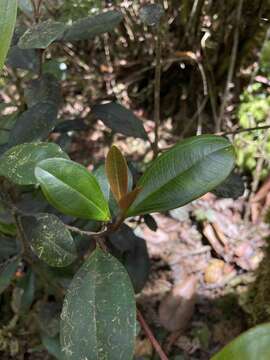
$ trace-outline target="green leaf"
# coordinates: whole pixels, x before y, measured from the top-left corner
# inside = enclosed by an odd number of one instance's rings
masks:
[[[131,360],[133,355],[136,331],[136,308],[133,290],[128,275],[122,265],[112,256],[97,249],[86,261],[76,274],[72,282],[64,302],[61,318],[60,329],[60,336],[62,348],[66,360],[77,360],[92,359],[100,360],[104,359],[109,360]]]
[[[116,26],[123,20],[123,15],[119,11],[113,10],[112,11],[108,11],[104,13],[99,14],[95,16],[87,17],[79,20],[73,23],[65,33],[62,40],[71,42],[75,41],[91,39],[98,35],[104,34],[104,33],[113,31]]]
[[[59,146],[53,143],[45,143],[28,143],[15,146],[8,150],[0,159],[0,175],[4,176],[8,178],[14,183],[20,185],[30,185],[37,184],[37,180],[34,174],[34,170],[36,165],[42,160],[50,158],[67,158],[68,160],[68,155],[63,152]]]
[[[10,134],[11,129],[13,128],[16,122],[17,118],[17,113],[13,113],[13,114],[2,116],[0,119],[0,145],[6,144],[9,140]]]
[[[10,284],[15,274],[17,269],[20,262],[20,258],[16,257],[11,260],[8,260],[5,264],[0,266],[0,294],[3,293]]]
[[[9,147],[14,146],[19,144],[41,140],[46,139],[55,126],[57,119],[58,106],[51,103],[43,102],[37,104],[33,106],[23,113],[18,117],[15,125],[10,132]]]
[[[141,187],[142,190],[128,211],[128,216],[151,213],[152,212],[162,212],[182,206],[192,201],[215,188],[219,184],[229,175],[234,165],[234,149],[228,140],[222,137],[211,135],[203,135],[184,140],[173,147],[164,153],[154,161],[139,180],[137,186]]]
[[[21,49],[46,49],[49,45],[62,36],[67,27],[64,23],[57,22],[49,20],[48,21],[42,22],[27,30],[19,40],[18,45]]]
[[[98,183],[95,177],[85,168],[81,165],[72,161],[61,159],[49,159],[43,161],[38,164],[35,170],[35,175],[47,200],[56,208],[63,213],[77,217],[93,220],[108,221],[110,218],[110,214],[107,201],[105,199]]]
[[[24,313],[29,310],[35,298],[35,273],[29,268],[26,274],[18,284],[18,286],[21,290],[22,291],[21,295],[20,304],[20,309],[19,309],[21,313]]]
[[[0,232],[3,234],[11,236],[15,236],[16,234],[16,226],[13,224],[2,222],[0,219]]]
[[[65,226],[59,219],[58,217],[52,214],[47,214],[43,213],[35,216],[26,216],[22,218],[22,224],[26,235],[30,243],[30,245],[34,253],[42,260],[52,267],[65,267],[73,263],[77,256],[76,247],[72,237],[70,233]]]
[[[270,359],[270,323],[257,326],[242,334],[235,339],[230,343],[222,350],[217,354],[212,357],[211,360],[241,360],[239,359],[248,360],[252,360],[256,359],[261,360],[266,360]]]
[[[64,360],[63,354],[61,350],[60,341],[58,336],[54,337],[50,337],[44,334],[42,334],[41,337],[42,343],[49,353],[50,354],[56,358],[58,360]]]
[[[115,146],[112,146],[106,158],[106,173],[110,184],[110,188],[115,198],[118,202],[127,194],[128,190],[128,168],[126,160],[119,149]]]
[[[135,116],[131,110],[125,108],[121,105],[117,103],[112,102],[110,103],[102,104],[94,106],[92,110],[96,117],[100,119],[105,125],[111,129],[116,133],[120,133],[124,135],[129,136],[141,138],[147,141],[148,137],[144,128],[142,121]]]
[[[0,250],[1,248],[0,257],[0,264],[4,262],[10,258],[18,254],[19,252],[19,247],[17,243],[14,239],[0,235]]]
[[[24,92],[25,99],[29,107],[34,106],[42,102],[56,104],[57,106],[61,103],[62,99],[61,94],[61,88],[59,83],[55,77],[51,74],[44,74],[41,78],[30,81]]]
[[[159,25],[161,19],[164,14],[164,8],[159,4],[147,4],[140,9],[139,14],[141,19],[146,25],[151,26]]]
[[[10,46],[15,25],[16,21],[17,9],[17,0],[0,0],[0,72],[4,65],[5,59],[8,52]]]
[[[38,73],[39,69],[39,62],[38,55],[36,51],[32,49],[26,50],[21,49],[16,45],[11,47],[8,53],[6,64],[11,67],[16,69],[16,68],[33,71],[33,72]]]

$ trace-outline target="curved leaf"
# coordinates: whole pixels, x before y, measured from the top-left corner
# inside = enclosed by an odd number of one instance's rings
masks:
[[[127,194],[128,190],[128,168],[126,160],[119,149],[115,146],[112,146],[107,156],[106,161],[106,172],[110,185],[111,190],[115,198],[118,202]]]
[[[223,181],[230,173],[234,165],[234,149],[228,140],[222,137],[211,135],[203,135],[184,140],[176,145],[156,159],[139,180],[137,186],[142,188],[142,190],[128,211],[128,216],[165,211],[182,206],[210,191]]]
[[[18,45],[21,49],[45,49],[52,43],[59,38],[63,34],[67,27],[64,23],[57,22],[49,20],[49,21],[42,22],[27,30],[19,40]]]
[[[42,161],[36,166],[35,175],[48,202],[64,214],[71,215],[76,217],[95,220],[106,221],[110,219],[110,214],[107,201],[106,201],[98,183],[95,177],[85,168],[79,164],[69,160],[55,158]]]
[[[141,138],[147,141],[148,137],[143,125],[142,121],[135,116],[131,110],[127,109],[121,105],[117,103],[112,102],[103,104],[95,105],[92,110],[96,117],[100,119],[102,122],[116,133],[120,133],[128,136]]]
[[[50,158],[64,158],[68,159],[68,155],[62,151],[62,149],[57,145],[53,143],[28,143],[19,145],[13,147],[5,153],[0,159],[0,175],[4,176],[8,178],[14,183],[21,185],[32,185],[37,183],[37,180],[34,174],[34,170],[36,165],[42,160]]]
[[[119,11],[114,10],[108,11],[97,15],[80,19],[72,24],[67,30],[64,35],[62,40],[71,42],[75,41],[91,39],[98,35],[108,32],[110,32],[123,20],[123,15]]]
[[[64,224],[60,221],[58,217],[52,214],[47,214],[43,213],[35,216],[27,216],[22,218],[22,224],[33,251],[37,256],[49,265],[53,267],[64,267],[70,265],[77,258],[76,246],[70,233],[66,228]]]
[[[17,0],[0,0],[0,72],[4,65],[5,59],[9,49],[16,21],[17,9]]]
[[[211,360],[241,360],[239,359],[248,360],[252,360],[256,359],[261,360],[265,360],[270,359],[270,322],[253,328],[239,336],[230,343],[222,350],[217,354],[212,357]]]
[[[9,146],[13,146],[24,143],[29,142],[37,141],[46,139],[55,126],[56,125],[58,109],[58,105],[46,102],[41,102],[36,104],[23,113],[18,117],[15,125],[10,132]]]
[[[132,360],[136,333],[136,309],[134,295],[129,277],[122,265],[112,256],[97,249],[86,261],[74,278],[64,302],[61,318],[60,331],[61,343],[66,360],[80,360],[91,359],[100,360],[104,359],[109,360]]]

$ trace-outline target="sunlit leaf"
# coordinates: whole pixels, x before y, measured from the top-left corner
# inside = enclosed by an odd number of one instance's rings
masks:
[[[5,59],[9,49],[16,21],[17,9],[17,0],[0,0],[0,71],[1,71],[4,65]]]
[[[262,325],[257,326],[242,334],[235,339],[230,343],[222,350],[217,354],[212,357],[211,360],[252,360],[256,359],[261,360],[266,360],[270,359],[270,322]]]
[[[56,208],[63,213],[69,215],[81,218],[104,221],[108,221],[110,218],[110,214],[107,201],[106,201],[98,183],[95,177],[85,168],[79,164],[69,160],[55,158],[42,161],[36,166],[35,175],[47,200]]]
[[[203,135],[184,140],[171,148],[155,160],[153,162],[139,180],[137,186],[141,187],[142,190],[128,211],[129,216],[165,211],[182,206],[191,201],[214,189],[219,184],[226,179],[232,170],[234,163],[234,150],[229,141],[225,138],[213,135]]]

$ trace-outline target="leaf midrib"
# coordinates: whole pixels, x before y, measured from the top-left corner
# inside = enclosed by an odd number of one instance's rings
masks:
[[[198,162],[202,161],[202,159],[207,159],[210,155],[214,155],[214,154],[219,152],[219,151],[228,149],[232,147],[233,146],[229,145],[227,146],[219,149],[206,155],[207,156],[202,157],[193,164],[193,165],[186,169],[180,174],[171,179],[164,184],[162,185],[153,192],[152,193],[147,195],[143,200],[139,201],[138,204],[135,203],[133,209],[132,209],[132,206],[131,209],[132,210],[135,210],[137,205],[139,204],[141,204],[154,195],[169,184],[169,183],[173,181],[178,177],[183,175],[187,172],[188,172],[198,164]]]

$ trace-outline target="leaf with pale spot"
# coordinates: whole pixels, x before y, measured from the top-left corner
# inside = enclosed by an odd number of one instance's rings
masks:
[[[4,176],[8,178],[14,183],[21,185],[32,185],[37,183],[37,180],[34,174],[34,170],[36,165],[42,160],[50,158],[64,158],[68,159],[68,155],[57,145],[53,143],[45,143],[31,143],[21,144],[11,148],[0,158],[0,175]]]
[[[136,331],[136,309],[133,289],[128,275],[123,267],[112,255],[103,252],[98,248],[86,261],[76,274],[71,284],[65,299],[61,316],[60,329],[60,336],[63,353],[66,360],[83,360],[87,359],[104,360],[129,360],[133,359]]]
[[[26,216],[22,218],[22,224],[26,235],[32,249],[37,256],[49,265],[53,267],[65,267],[71,264],[77,258],[76,246],[70,233],[65,226],[59,219],[58,217],[52,214],[47,214],[43,213],[35,216]]]

